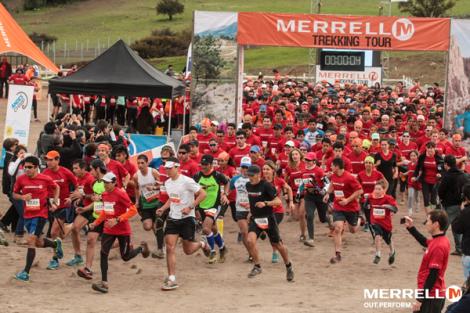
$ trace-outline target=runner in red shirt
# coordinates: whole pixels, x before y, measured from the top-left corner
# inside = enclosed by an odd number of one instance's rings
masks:
[[[400,150],[402,154],[402,156],[408,160],[409,160],[409,155],[411,151],[417,150],[418,147],[416,143],[411,141],[410,140],[410,133],[406,131],[407,132],[404,132],[401,138],[401,142],[399,142],[398,147]]]
[[[303,159],[303,155],[299,149],[294,148],[289,154],[289,160],[288,165],[285,170],[285,179],[291,187],[294,195],[294,210],[289,212],[292,217],[299,220],[300,232],[300,241],[304,242],[306,239],[305,232],[306,234],[306,227],[305,210],[303,198],[303,194],[299,193],[298,194],[299,188],[302,184],[302,175],[305,170],[305,163]]]
[[[74,266],[83,264],[83,259],[81,254],[80,239],[80,231],[84,226],[88,224],[92,213],[92,211],[83,212],[83,208],[88,206],[92,203],[93,191],[93,186],[95,179],[91,174],[86,171],[87,165],[83,159],[79,159],[72,162],[73,173],[75,174],[77,181],[77,189],[71,194],[71,198],[74,202],[75,211],[76,215],[73,224],[69,224],[65,226],[65,235],[71,232],[72,245],[75,253],[73,258],[65,264],[69,266]]]
[[[219,145],[216,139],[210,139],[209,144],[209,149],[205,154],[211,155],[214,159],[214,166],[217,167],[217,159],[220,153],[224,152],[224,151]]]
[[[209,140],[212,138],[216,139],[216,135],[214,133],[210,132],[210,127],[211,125],[209,120],[205,120],[201,123],[201,127],[202,133],[197,134],[197,140],[199,144],[199,151],[200,153],[204,153],[204,151],[209,149]]]
[[[74,219],[74,210],[72,206],[72,199],[70,189],[71,187],[77,190],[77,180],[71,171],[64,167],[59,166],[60,156],[58,152],[53,149],[46,154],[47,169],[43,171],[43,175],[49,176],[60,188],[59,202],[57,204],[57,208],[51,215],[53,219],[50,232],[53,239],[60,237],[64,239],[66,235],[64,227],[65,223],[72,223]],[[49,264],[48,269],[57,269],[59,265],[58,257],[54,257]],[[48,198],[52,198],[52,194],[50,193]]]
[[[344,162],[340,157],[333,160],[331,167],[332,173],[330,178],[331,182],[329,186],[326,194],[323,199],[326,204],[329,200],[330,196],[334,191],[333,215],[334,229],[333,235],[334,239],[335,256],[329,260],[333,264],[340,262],[341,260],[342,234],[345,222],[348,222],[350,232],[355,233],[359,228],[361,223],[358,223],[359,215],[359,209],[358,198],[362,195],[363,190],[360,184],[354,176],[344,169]]]
[[[189,158],[195,162],[199,164],[202,157],[203,153],[200,153],[199,148],[199,142],[196,140],[194,140],[187,143],[190,149],[189,154]]]
[[[346,157],[351,161],[352,169],[352,174],[356,175],[362,171],[365,170],[364,161],[368,154],[362,150],[362,140],[359,138],[355,138],[352,142],[351,144],[352,150]]]
[[[41,239],[42,232],[48,216],[48,197],[51,192],[53,195],[53,200],[51,205],[51,209],[56,210],[59,199],[60,187],[49,177],[39,173],[39,159],[33,156],[29,156],[24,159],[24,167],[25,173],[17,178],[14,186],[12,195],[14,199],[23,201],[24,207],[24,225],[28,233],[27,241],[28,245],[25,268],[15,276],[17,280],[24,281],[29,281],[29,273],[36,254],[36,248],[50,247],[54,249],[55,255],[59,258],[63,257],[62,245],[60,237],[53,241],[46,238]]]
[[[457,163],[457,167],[460,169],[464,169],[465,167],[465,162],[467,159],[465,148],[461,146],[462,139],[460,134],[456,134],[452,135],[452,143],[449,143],[445,150],[445,154],[448,155],[454,155],[456,159]]]
[[[242,126],[242,130],[244,130],[246,134],[246,143],[251,146],[254,145],[262,146],[261,145],[261,141],[260,137],[254,134],[252,130],[252,125],[248,123],[244,123]]]
[[[224,138],[223,141],[227,150],[225,151],[229,151],[236,146],[236,126],[234,123],[230,123],[228,124],[227,125],[227,133]]]
[[[275,124],[273,128],[273,135],[270,140],[268,144],[268,152],[266,153],[266,157],[272,159],[270,160],[277,161],[278,156],[283,150],[285,139],[282,135],[282,126],[278,124]]]
[[[100,143],[97,148],[97,155],[103,162],[106,165],[107,169],[115,174],[117,178],[117,186],[126,189],[130,179],[130,175],[128,171],[124,168],[122,164],[117,161],[110,158],[109,156],[111,148],[109,144],[105,143]]]
[[[333,146],[333,156],[329,159],[326,162],[326,172],[331,172],[332,168],[331,167],[332,161],[336,158],[340,158],[343,160],[344,164],[344,169],[349,172],[352,173],[352,164],[349,158],[345,157],[343,151],[344,153],[344,146],[342,143],[336,142]]]
[[[312,248],[314,245],[314,216],[315,210],[317,210],[319,219],[321,223],[327,222],[327,207],[322,198],[322,194],[324,186],[323,180],[325,176],[324,172],[320,167],[316,165],[316,156],[314,152],[309,152],[305,157],[305,169],[302,174],[302,178],[304,191],[304,202],[307,224],[308,238],[303,244]]]
[[[101,243],[101,272],[102,278],[101,282],[92,284],[92,289],[99,292],[104,293],[108,293],[108,256],[114,242],[118,240],[121,257],[126,262],[140,254],[146,259],[150,254],[148,244],[143,240],[139,247],[134,250],[131,246],[131,229],[128,219],[137,214],[137,210],[130,200],[126,192],[119,188],[116,188],[117,184],[117,178],[114,173],[110,172],[103,176],[103,180],[105,187],[105,192],[101,195],[104,209],[100,215],[90,226],[91,230],[104,222],[104,228]]]
[[[389,247],[390,251],[388,260],[388,264],[391,265],[395,262],[395,251],[392,239],[392,215],[398,211],[396,200],[391,196],[386,194],[387,189],[383,181],[376,184],[373,191],[368,200],[370,206],[371,218],[371,226],[374,236],[376,252],[373,262],[375,264],[379,264],[381,257],[381,251],[382,239]]]
[[[407,180],[408,190],[408,212],[409,216],[412,216],[414,209],[413,211],[413,207],[417,213],[419,206],[419,202],[418,195],[419,197],[419,192],[422,188],[421,187],[421,182],[412,180],[417,165],[418,157],[418,151],[411,151],[410,155],[410,161],[408,164]]]
[[[422,246],[426,248],[426,252],[423,256],[417,277],[417,288],[420,290],[428,290],[428,294],[430,298],[425,298],[417,299],[413,306],[413,312],[440,312],[444,306],[446,293],[445,274],[447,268],[450,251],[450,243],[445,234],[449,224],[448,218],[446,212],[442,210],[433,210],[427,217],[425,226],[428,233],[433,237],[429,240],[421,234],[413,225],[413,220],[409,217],[405,217],[405,226],[410,233]]]
[[[257,129],[256,133],[259,137],[261,141],[262,154],[265,155],[269,152],[269,144],[272,140],[274,136],[274,131],[272,127],[271,118],[268,116],[264,116],[263,119],[263,123],[262,127]],[[259,167],[262,168],[262,166]]]
[[[245,156],[249,156],[250,147],[246,142],[246,135],[245,131],[241,130],[238,130],[236,134],[237,145],[229,151],[229,154],[232,159],[237,167],[241,166],[240,165],[241,158]]]
[[[186,144],[182,144],[179,148],[178,153],[178,158],[180,162],[180,173],[191,178],[200,170],[200,168],[199,164],[192,160],[189,156],[190,147]]]
[[[263,178],[268,182],[272,184],[276,189],[278,199],[282,199],[283,195],[287,195],[286,203],[289,205],[290,210],[292,210],[294,206],[293,197],[293,193],[291,188],[283,178],[277,177],[276,172],[277,167],[273,161],[269,160],[263,165],[262,170]],[[278,226],[283,220],[285,210],[281,202],[281,205],[273,207],[274,217]],[[272,258],[272,263],[279,263],[279,252],[277,248],[273,247]]]
[[[262,152],[260,147],[255,145],[250,147],[250,156],[252,164],[252,165],[256,165],[260,167],[261,168],[263,167],[265,163],[265,159],[262,157],[261,156]]]
[[[117,161],[126,169],[129,174],[131,178],[136,174],[137,170],[136,166],[129,161],[129,153],[127,148],[121,145],[122,146],[115,147],[114,152],[116,161]],[[136,199],[135,189],[135,185],[134,180],[130,179],[125,190],[127,193],[132,202],[135,203]]]

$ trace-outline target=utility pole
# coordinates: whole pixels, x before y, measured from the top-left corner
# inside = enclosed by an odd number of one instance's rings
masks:
[[[384,51],[381,53],[382,59],[382,67],[384,74],[387,78],[389,78],[391,73],[390,56],[390,52],[388,51]],[[392,15],[392,1],[390,0],[385,0],[380,2],[379,11],[379,16],[383,14],[385,6],[387,6],[388,16],[391,17]]]

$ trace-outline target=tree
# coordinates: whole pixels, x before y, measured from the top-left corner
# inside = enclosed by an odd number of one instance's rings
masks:
[[[193,75],[196,79],[213,80],[218,79],[221,71],[226,63],[221,56],[220,45],[215,37],[211,36],[203,37],[196,36],[194,39],[193,48]]]
[[[403,12],[407,12],[413,16],[420,17],[440,17],[445,16],[447,11],[454,7],[456,3],[456,0],[408,0],[408,2],[399,2],[399,9]]]
[[[162,14],[167,15],[169,16],[169,20],[171,21],[173,17],[173,15],[180,14],[184,12],[184,5],[177,0],[160,0],[158,3],[156,8],[157,14]]]

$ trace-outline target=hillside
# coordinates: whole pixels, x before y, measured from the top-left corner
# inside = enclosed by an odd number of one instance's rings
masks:
[[[89,0],[60,7],[49,8],[35,11],[21,11],[14,13],[14,17],[27,32],[45,33],[57,37],[55,59],[58,64],[67,63],[92,58],[114,43],[117,39],[122,38],[127,42],[131,42],[148,35],[152,30],[168,27],[174,30],[179,30],[191,27],[192,23],[193,10],[227,11],[261,11],[299,13],[310,13],[310,1],[291,1],[287,2],[283,0],[258,1],[232,0],[180,0],[185,6],[184,14],[174,16],[173,21],[169,22],[167,16],[156,15],[155,8],[157,0],[140,0],[136,1],[120,0]],[[246,54],[246,70],[250,73],[254,73],[260,70],[265,72],[275,66],[298,75],[307,72],[308,56],[308,49],[282,48],[275,48],[268,47],[249,50]],[[375,0],[322,0],[321,13],[332,14],[370,15],[377,15],[379,10],[379,1]],[[150,61],[159,68],[165,68],[168,63],[175,64],[175,68],[180,69],[184,66],[184,57],[174,57],[152,60]],[[454,15],[470,14],[470,0],[459,0],[456,6],[450,13]],[[44,47],[48,55],[54,59],[52,47]],[[392,14],[397,15],[401,14],[395,4],[392,9]],[[3,2],[17,5],[20,0],[3,1]],[[443,58],[439,56],[434,63],[442,63]],[[401,56],[398,54],[396,65],[400,63]],[[423,54],[419,54],[417,60],[422,59]],[[415,71],[406,66],[406,70]],[[411,57],[407,53],[406,58]]]

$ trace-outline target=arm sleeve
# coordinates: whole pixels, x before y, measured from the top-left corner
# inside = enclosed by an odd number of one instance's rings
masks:
[[[412,236],[424,247],[427,247],[427,241],[426,237],[424,237],[414,226],[412,227],[407,229]]]
[[[92,223],[96,226],[100,225],[105,219],[105,215],[106,216],[104,211],[102,211],[99,216],[99,217]]]
[[[129,220],[129,219],[137,214],[137,207],[136,209],[135,205],[131,204],[127,211],[123,214],[119,216],[119,221],[125,221]]]
[[[430,268],[429,274],[425,281],[423,288],[425,290],[431,290],[433,287],[438,277],[439,271],[440,270],[436,268],[432,268],[431,270]],[[425,299],[417,299],[418,302],[421,302]]]

